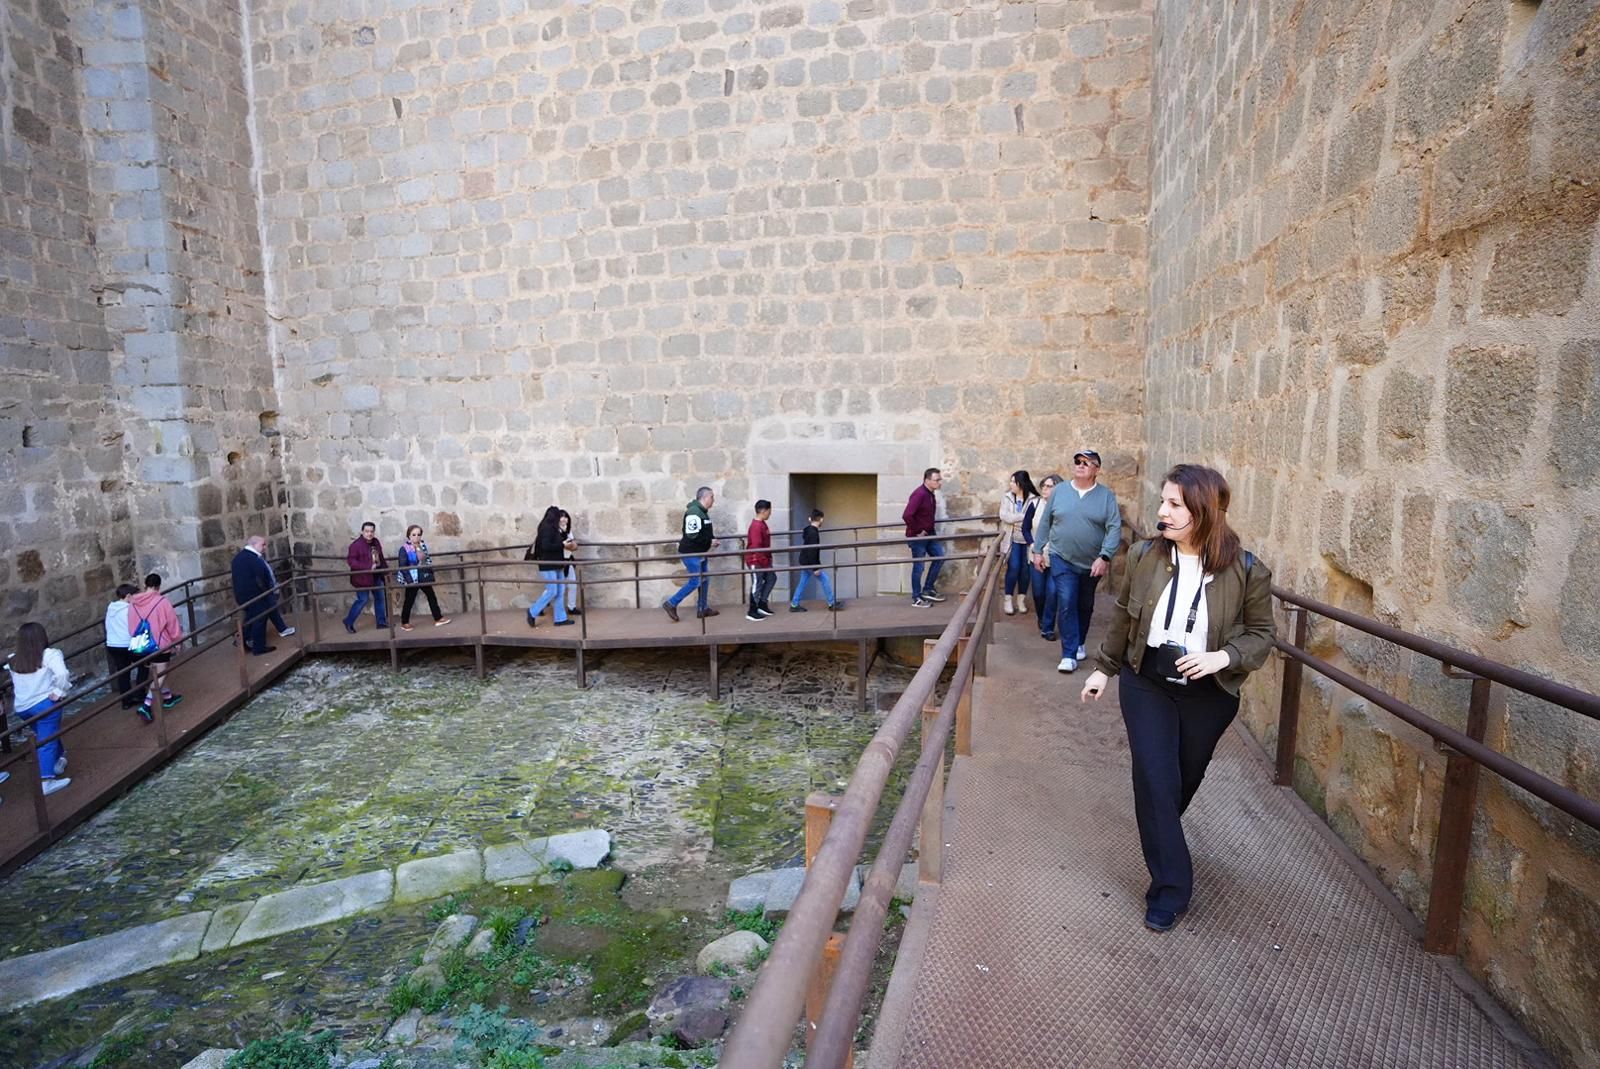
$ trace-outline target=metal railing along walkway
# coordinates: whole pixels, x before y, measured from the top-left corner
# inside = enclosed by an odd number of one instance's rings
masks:
[[[1134,825],[1125,740],[1113,693],[1093,707],[1078,703],[1079,676],[1062,681],[1039,652],[1028,623],[1000,626],[1012,638],[995,671],[968,690],[994,626],[993,569],[989,564],[862,760],[843,798],[808,800],[807,851],[811,869],[720,1062],[729,1069],[776,1069],[802,1029],[810,1069],[851,1065],[868,974],[899,865],[906,859],[915,818],[923,820],[914,949],[903,946],[872,1050],[872,1067],[1162,1066],[1534,1066],[1544,1055],[1454,961],[1479,764],[1591,827],[1600,828],[1600,805],[1483,745],[1493,683],[1596,717],[1600,698],[1278,588],[1273,593],[1294,617],[1294,640],[1277,642],[1285,663],[1275,782],[1256,744],[1240,724],[1226,738],[1188,818],[1201,887],[1195,908],[1174,933],[1159,936],[1140,928],[1145,878]],[[1425,931],[1290,789],[1303,665],[1428,733],[1449,754]],[[1474,680],[1466,730],[1460,732],[1304,650],[1312,612],[1430,657]],[[845,937],[834,931],[846,882],[878,803],[886,771],[968,626],[974,632],[941,705],[926,707],[922,752]],[[956,732],[952,811],[943,814],[941,763],[953,713],[976,702],[977,709]]]

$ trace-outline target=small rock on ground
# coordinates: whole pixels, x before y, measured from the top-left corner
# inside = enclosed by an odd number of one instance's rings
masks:
[[[482,928],[472,938],[466,950],[466,956],[473,958],[481,957],[487,954],[493,949],[495,934],[493,930],[488,928]]]
[[[397,1046],[410,1046],[416,1044],[419,1024],[423,1015],[421,1008],[413,1008],[398,1018],[389,1029],[385,1036],[385,1043]]]
[[[206,1050],[185,1064],[181,1069],[221,1069],[232,1055],[239,1051],[234,1048],[213,1048]]]
[[[422,954],[422,963],[426,965],[437,961],[466,941],[477,928],[478,920],[475,916],[464,914],[452,914],[442,921]]]
[[[747,968],[757,956],[768,948],[768,942],[754,932],[741,930],[725,935],[702,949],[696,959],[696,969],[703,974],[709,974],[718,965],[740,970]]]

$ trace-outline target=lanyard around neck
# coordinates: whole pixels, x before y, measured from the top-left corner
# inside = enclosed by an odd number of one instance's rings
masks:
[[[1177,594],[1178,581],[1181,569],[1180,558],[1175,544],[1173,550],[1173,574],[1168,600],[1164,629],[1170,635]],[[1198,609],[1204,590],[1204,573],[1202,568],[1198,586],[1187,616],[1187,625],[1184,630],[1185,637],[1191,634],[1196,624]]]

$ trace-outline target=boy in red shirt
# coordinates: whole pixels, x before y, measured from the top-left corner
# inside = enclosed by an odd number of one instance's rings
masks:
[[[769,500],[761,499],[755,502],[755,516],[747,530],[745,564],[752,570],[750,601],[746,620],[759,621],[774,614],[766,602],[776,582],[776,575],[773,570],[773,558],[770,551],[771,537],[767,521],[771,514],[772,505]]]

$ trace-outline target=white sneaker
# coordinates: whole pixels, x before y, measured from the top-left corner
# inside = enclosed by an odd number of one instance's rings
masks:
[[[931,588],[925,588],[923,594],[923,600],[930,602],[943,602],[945,599],[945,595]]]
[[[67,767],[67,755],[64,753],[59,755],[54,765],[53,771],[55,776],[59,777],[63,775]]]
[[[1008,594],[1003,597],[1003,610],[1004,614],[1009,616],[1015,614],[1014,602],[1013,595]]]
[[[1077,660],[1070,657],[1062,658],[1058,665],[1058,672],[1065,673],[1069,673],[1075,671],[1078,666]]]
[[[919,598],[915,598],[911,603],[912,607],[926,608],[931,606],[931,602]]]
[[[295,635],[297,632],[297,628],[290,626],[280,632],[280,637],[289,637]]]
[[[1076,655],[1076,659],[1081,660],[1079,661],[1086,659],[1086,650],[1085,646],[1081,645],[1077,648]]]
[[[1015,596],[1015,606],[1017,614],[1025,614],[1027,611],[1024,595],[1020,594]]]
[[[70,778],[60,777],[51,777],[43,779],[42,788],[42,793],[46,795],[52,794],[69,786],[71,782]]]

